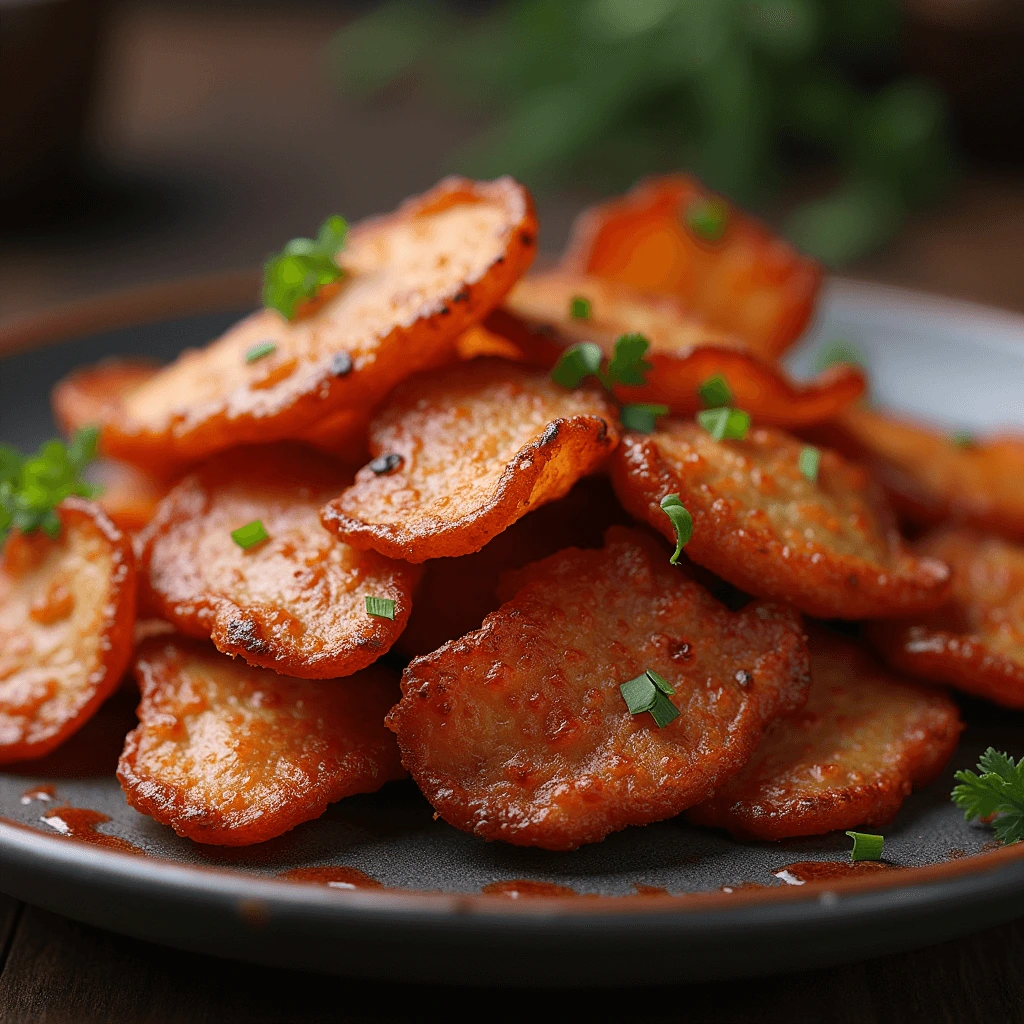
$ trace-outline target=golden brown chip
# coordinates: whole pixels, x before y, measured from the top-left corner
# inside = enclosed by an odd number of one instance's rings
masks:
[[[0,563],[0,764],[44,756],[82,726],[117,686],[130,658],[135,617],[136,572],[130,542],[93,503],[70,497],[57,509],[63,528],[55,541],[38,532],[26,535],[13,531],[4,546]]]
[[[869,465],[891,495],[898,511],[911,521],[927,527],[951,518],[1017,540],[1024,540],[1024,490],[1019,483],[1024,465],[1024,435],[993,436],[974,440],[952,436],[896,416],[864,408],[847,409],[827,435],[828,442]]]
[[[214,457],[180,482],[162,502],[156,516],[138,540],[144,605],[188,635],[211,638],[218,649],[253,664],[303,678],[331,678],[348,675],[372,663],[392,646],[408,620],[417,570],[370,551],[358,551],[337,540],[319,524],[319,507],[351,482],[351,475],[335,462],[296,445],[281,444],[239,449]],[[232,532],[254,521],[260,521],[269,539],[244,549],[233,539]],[[367,611],[367,596],[394,601],[393,619],[371,616]]]
[[[943,559],[953,568],[951,597],[945,606],[925,616],[904,621],[873,623],[867,634],[887,662],[899,669],[931,682],[945,683],[1011,708],[1024,708],[1024,546],[962,528],[944,530],[924,538],[913,546],[917,553]]]
[[[536,222],[529,193],[509,178],[484,183],[451,177],[426,194],[406,202],[392,215],[366,221],[354,227],[338,260],[347,274],[337,291],[309,315],[290,323],[272,309],[251,315],[204,349],[186,353],[150,380],[123,396],[116,413],[104,419],[103,446],[113,455],[133,461],[149,462],[171,456],[190,461],[235,445],[300,437],[307,428],[342,410],[371,406],[403,378],[453,356],[457,336],[494,307],[531,262],[536,246]],[[268,343],[275,347],[269,354],[251,361],[247,354]]]
[[[467,554],[478,550],[531,509],[565,495],[576,481],[594,470],[619,441],[616,409],[598,390],[584,387],[570,392],[551,381],[548,375],[504,360],[480,358],[413,379],[402,384],[370,423],[370,451],[376,458],[357,473],[355,484],[322,510],[323,525],[349,544],[413,562]]]
[[[803,445],[785,433],[767,428],[752,428],[745,441],[717,441],[693,421],[664,420],[652,435],[627,434],[612,461],[612,479],[623,507],[674,540],[674,526],[659,504],[668,494],[677,494],[693,519],[693,535],[686,548],[687,556],[751,595],[788,601],[810,615],[825,618],[889,617],[938,606],[948,593],[949,571],[942,562],[908,553],[866,471],[829,450],[821,450],[816,480],[806,478],[799,467]]]
[[[674,175],[645,180],[624,196],[599,205],[585,212],[577,221],[561,265],[564,270],[610,279],[649,292],[673,295],[705,319],[710,326],[736,334],[769,360],[779,355],[799,336],[809,319],[822,278],[822,267],[799,253],[752,218],[707,191],[695,179]],[[709,211],[719,223],[702,231],[691,226]]]
[[[135,669],[142,695],[138,711],[140,725],[127,736],[117,773],[129,804],[186,837],[210,845],[242,846],[266,841],[322,814],[328,804],[350,795],[375,791],[389,780],[404,777],[396,744],[384,726],[384,716],[399,694],[393,673],[376,666],[344,680],[316,681],[289,678],[227,658],[205,644],[172,636],[145,641],[136,658]]]
[[[133,534],[142,529],[154,515],[160,501],[170,487],[169,483],[132,464],[113,460],[100,460],[89,465],[86,475],[91,483],[101,488],[95,500],[120,530]]]
[[[107,358],[94,365],[78,368],[60,380],[51,392],[51,403],[55,419],[61,431],[69,436],[81,428],[99,424],[114,412],[122,398],[136,388],[148,382],[159,370],[159,364],[152,360],[141,358],[119,358]]]
[[[772,840],[868,826],[880,827],[892,820],[909,792],[933,782],[956,749],[962,727],[957,707],[944,692],[907,682],[884,670],[857,645],[817,628],[810,634],[812,685],[805,709],[775,722],[749,764],[717,791],[713,798],[689,811],[689,818],[699,824],[726,828],[737,837]]]
[[[528,514],[486,544],[480,551],[457,558],[434,559],[425,564],[423,578],[417,588],[409,624],[397,643],[398,649],[411,656],[429,653],[449,640],[456,639],[479,627],[485,616],[499,607],[498,584],[502,574],[548,556],[566,547],[601,548],[605,531],[609,525],[630,523],[630,519],[621,508],[605,475],[596,475],[579,481],[566,496]]]
[[[691,415],[703,407],[698,388],[711,377],[722,376],[728,384],[736,405],[749,412],[757,422],[786,427],[806,426],[832,418],[864,394],[866,382],[862,369],[854,366],[834,366],[809,383],[797,383],[772,361],[759,356],[736,336],[707,326],[670,297],[646,295],[620,283],[562,272],[527,276],[516,285],[505,300],[504,309],[534,325],[554,325],[565,343],[596,342],[610,357],[617,337],[629,333],[642,333],[651,344],[644,358],[650,363],[645,386],[616,386],[616,394],[621,402],[666,404],[676,415]],[[585,319],[571,316],[571,304],[577,297],[588,300],[590,316]]]
[[[669,817],[702,800],[746,763],[770,720],[803,704],[809,679],[807,649],[798,614],[783,606],[758,603],[732,614],[670,562],[662,543],[642,531],[611,527],[603,551],[567,549],[520,572],[516,596],[486,618],[481,629],[411,662],[402,678],[402,699],[387,721],[399,738],[404,763],[433,806],[449,823],[484,838],[562,851],[599,840],[612,831]],[[647,712],[631,715],[619,687],[650,668],[675,688],[671,699],[681,714],[661,729]]]

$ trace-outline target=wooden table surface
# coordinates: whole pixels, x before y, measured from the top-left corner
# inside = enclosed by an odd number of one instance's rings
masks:
[[[104,171],[73,218],[57,213],[48,224],[0,236],[0,323],[83,297],[157,281],[255,265],[285,237],[311,231],[329,209],[355,217],[382,209],[431,182],[451,144],[465,137],[473,126],[430,110],[414,93],[391,96],[386,109],[361,110],[337,99],[322,75],[321,52],[341,16],[323,8],[306,11],[287,6],[245,13],[229,8],[124,9],[113,26],[98,116],[98,154]],[[1024,1022],[1024,923],[1016,923],[929,949],[854,965],[766,979],[649,990],[498,995],[493,992],[358,982],[248,966],[177,952],[107,934],[0,896],[0,1022],[47,1022],[364,1021],[409,1020],[432,1012],[500,1020],[569,1012],[576,1018],[659,1021]],[[1024,310],[1024,175],[1017,171],[972,171],[949,204],[916,217],[897,244],[854,270],[859,276]],[[563,239],[581,198],[563,195],[541,203],[544,246],[553,252]]]

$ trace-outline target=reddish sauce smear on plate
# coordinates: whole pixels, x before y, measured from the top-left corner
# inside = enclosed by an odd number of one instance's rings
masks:
[[[98,826],[111,820],[108,815],[90,809],[65,806],[55,808],[40,819],[58,834],[69,838],[125,853],[145,855],[145,851],[127,840],[98,831]]]
[[[355,867],[329,865],[294,868],[278,876],[284,880],[317,884],[339,889],[383,889],[383,884],[368,874]]]
[[[894,870],[896,866],[880,861],[837,862],[831,861],[803,861],[786,865],[773,873],[777,877],[791,885],[801,885],[809,882],[832,881],[853,877],[860,877],[885,871]]]

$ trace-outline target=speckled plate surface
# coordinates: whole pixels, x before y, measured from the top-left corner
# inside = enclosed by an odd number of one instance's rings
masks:
[[[433,819],[431,808],[408,781],[333,805],[323,817],[263,846],[235,851],[198,847],[127,807],[113,774],[122,737],[133,722],[134,697],[127,690],[113,698],[83,732],[46,760],[0,770],[0,890],[58,912],[130,935],[214,954],[369,977],[462,983],[591,984],[662,982],[795,969],[922,945],[1024,914],[1024,848],[992,849],[990,829],[967,825],[948,799],[954,769],[971,766],[987,744],[1024,754],[1024,716],[963,701],[968,728],[948,770],[936,784],[908,799],[896,821],[885,830],[888,869],[847,870],[849,841],[842,835],[782,842],[742,844],[679,819],[623,832],[572,854],[557,854],[484,843]],[[981,428],[1024,423],[1024,320],[997,312],[892,290],[840,282],[830,285],[819,321],[791,362],[797,373],[812,365],[816,348],[841,336],[867,356],[877,399],[946,425]],[[117,299],[0,334],[0,439],[29,448],[54,433],[47,400],[52,383],[73,366],[128,352],[165,358],[217,335],[237,314],[196,313],[114,329],[108,326],[189,309],[178,292],[151,292],[146,302]]]

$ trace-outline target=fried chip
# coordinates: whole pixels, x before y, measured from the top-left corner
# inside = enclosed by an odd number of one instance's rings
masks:
[[[246,662],[303,678],[331,678],[348,675],[370,664],[392,647],[408,620],[417,570],[369,551],[358,551],[337,540],[320,525],[319,508],[351,481],[351,475],[333,461],[297,445],[283,444],[237,449],[212,458],[180,482],[163,501],[150,526],[138,537],[143,605],[187,635],[211,638],[221,652],[242,657]],[[232,532],[254,521],[260,521],[269,539],[244,549],[232,538]],[[365,604],[369,596],[394,601],[393,619],[371,616]]]
[[[141,530],[152,518],[160,501],[169,489],[169,483],[130,463],[101,459],[89,465],[85,474],[89,482],[101,488],[95,500],[120,530],[133,534]]]
[[[872,623],[867,635],[886,661],[897,669],[931,682],[946,683],[1009,708],[1024,709],[1024,546],[962,528],[940,530],[913,545],[916,552],[945,560],[953,570],[952,592],[946,605],[926,616],[905,621]]]
[[[576,481],[596,469],[619,440],[615,407],[595,388],[567,390],[552,382],[548,375],[501,359],[479,358],[404,382],[370,422],[370,451],[376,458],[357,474],[355,484],[322,510],[323,525],[349,544],[412,562],[474,553],[531,509],[565,495]]]
[[[727,829],[737,838],[771,840],[824,833],[865,825],[879,827],[891,821],[910,792],[934,782],[955,750],[962,727],[956,705],[943,691],[910,683],[886,671],[854,643],[817,628],[810,635],[812,685],[805,709],[774,723],[749,764],[706,801],[688,812],[692,822]]]
[[[436,810],[452,825],[484,838],[557,850],[570,850],[625,827],[665,819],[702,800],[745,764],[772,718],[802,706],[809,681],[808,654],[798,613],[782,606],[758,603],[732,614],[670,563],[661,542],[639,530],[611,527],[603,551],[567,549],[521,571],[516,596],[486,618],[481,629],[411,662],[402,678],[402,699],[387,720],[399,739],[404,763]],[[619,687],[650,668],[670,683],[679,717],[661,729],[647,712],[631,715]]]
[[[167,368],[123,397],[115,413],[104,418],[103,447],[114,456],[144,463],[171,456],[190,461],[232,446],[300,437],[305,430],[340,410],[371,406],[403,378],[453,356],[457,336],[492,309],[529,265],[536,249],[536,220],[528,191],[508,178],[482,183],[451,177],[424,195],[405,202],[394,214],[363,222],[352,229],[337,261],[347,273],[336,292],[309,315],[291,323],[269,308],[254,313],[204,349],[185,353]],[[267,345],[267,354],[251,358]]]
[[[623,507],[675,541],[674,526],[659,504],[664,496],[677,493],[693,519],[693,534],[685,550],[688,557],[750,594],[789,602],[808,614],[824,618],[890,617],[935,607],[943,602],[949,587],[949,569],[939,560],[918,557],[906,551],[885,502],[864,469],[823,448],[815,481],[801,473],[802,443],[777,429],[752,428],[744,441],[717,441],[693,421],[663,420],[653,435],[627,434],[612,460],[612,479]]]
[[[328,804],[350,795],[377,791],[386,781],[404,777],[396,743],[383,724],[385,715],[399,694],[393,673],[376,666],[344,680],[317,681],[289,678],[227,658],[205,644],[174,637],[147,640],[136,655],[135,670],[142,696],[138,711],[140,725],[127,736],[117,774],[130,805],[196,842],[238,847],[266,841],[322,814]]]
[[[4,545],[0,567],[0,764],[44,756],[79,729],[116,688],[131,656],[135,615],[136,575],[130,542],[93,503],[69,497],[57,509],[63,530],[55,541],[38,531],[28,535],[12,532]]]
[[[116,357],[105,359],[91,366],[80,367],[64,377],[55,385],[51,393],[51,404],[56,422],[65,436],[72,436],[78,429],[99,424],[115,413],[121,400],[135,389],[149,382],[161,369],[158,363],[149,359]]]
[[[600,548],[606,528],[614,524],[627,525],[631,520],[618,504],[607,477],[596,475],[579,481],[567,495],[526,515],[490,541],[478,552],[456,558],[435,559],[425,563],[423,578],[417,588],[408,625],[397,644],[399,650],[410,656],[425,654],[480,627],[485,616],[499,607],[498,586],[502,574],[548,556],[566,547]]]
[[[931,526],[948,519],[963,521],[981,529],[999,533],[1012,540],[1024,540],[1024,490],[1019,483],[1024,464],[1024,435],[1012,434],[975,439],[940,433],[933,428],[871,409],[849,408],[827,436],[830,443],[869,465],[890,494],[899,513],[918,525]]]
[[[594,342],[610,357],[617,337],[629,333],[642,333],[651,344],[644,357],[651,365],[644,386],[617,385],[616,396],[624,403],[666,404],[677,415],[691,415],[703,407],[698,390],[706,380],[719,375],[727,382],[735,404],[750,413],[757,422],[784,427],[801,427],[831,419],[863,395],[867,382],[861,368],[838,364],[807,383],[797,383],[773,362],[759,356],[734,335],[706,326],[671,297],[645,295],[628,286],[592,277],[558,272],[528,276],[516,284],[506,299],[504,309],[534,325],[554,326],[565,343]],[[584,319],[571,316],[573,299],[587,299],[590,315]]]
[[[780,355],[800,334],[808,322],[823,275],[819,265],[799,253],[752,218],[713,195],[692,178],[674,175],[647,179],[624,196],[589,209],[578,218],[561,265],[563,270],[610,279],[649,292],[674,295],[711,326],[737,335],[768,360]],[[709,232],[690,226],[707,210],[714,212],[719,223]]]

